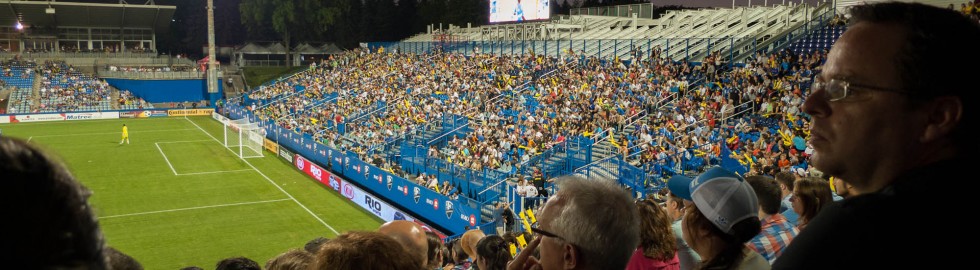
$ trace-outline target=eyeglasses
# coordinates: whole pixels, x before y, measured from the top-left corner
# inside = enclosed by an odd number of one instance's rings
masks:
[[[553,233],[538,228],[538,223],[536,223],[532,226],[531,230],[533,233],[548,237],[556,238],[560,240],[568,242],[564,238]]]
[[[865,89],[870,90],[890,92],[909,95],[914,94],[911,92],[906,90],[892,89],[880,87],[858,84],[848,82],[843,80],[833,79],[827,82],[817,79],[813,83],[812,88],[813,92],[820,90],[825,90],[827,100],[832,102],[841,100],[853,95],[853,89]]]

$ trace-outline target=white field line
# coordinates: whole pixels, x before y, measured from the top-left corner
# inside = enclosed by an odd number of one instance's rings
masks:
[[[242,159],[246,164],[266,179],[266,180],[277,188],[291,199],[321,223],[337,235],[340,233],[314,213],[308,208],[297,200],[295,198],[258,169],[245,159]],[[208,136],[210,137],[219,144],[224,145],[221,141],[216,138],[209,133],[194,122],[185,116],[184,119],[191,123]],[[231,152],[237,156],[233,150],[226,148]]]
[[[195,175],[214,174],[223,173],[237,172],[252,171],[252,169],[243,169],[239,170],[235,170],[217,171],[204,172],[188,173],[179,173],[177,174],[178,176]]]
[[[158,144],[177,143],[182,143],[201,142],[209,142],[212,140],[188,140],[186,141],[169,141],[157,142]]]
[[[30,143],[29,142],[33,139],[33,136],[32,136],[28,138],[26,142]]]
[[[240,203],[226,204],[206,206],[185,208],[167,210],[155,211],[136,213],[117,215],[107,216],[97,218],[99,219],[105,219],[123,217],[132,216],[153,214],[173,212],[202,209],[223,207],[244,205],[266,203],[284,201],[290,200],[288,199],[279,199],[277,200],[271,200],[251,202]]]
[[[216,174],[219,173],[239,172],[246,171],[252,171],[252,169],[242,169],[238,170],[234,170],[212,171],[207,172],[185,173],[178,173],[174,170],[175,175],[181,176],[190,175]],[[186,141],[178,141],[156,142],[158,149],[160,149],[159,144],[175,143],[181,143],[204,142],[209,142],[212,140],[190,140]],[[197,130],[195,129],[187,129],[190,130]],[[171,166],[172,170],[175,168]],[[165,159],[168,158],[164,155]],[[161,153],[163,153],[162,150],[161,148]],[[169,165],[169,160],[168,163]]]
[[[121,132],[107,132],[105,133],[84,133],[66,134],[46,135],[32,136],[35,137],[63,137],[75,136],[98,135],[104,135],[117,134],[121,134]],[[167,129],[163,130],[155,130],[133,131],[128,133],[148,133],[163,132],[180,131],[195,130],[193,129]]]
[[[168,165],[174,174],[175,175],[179,175],[176,171],[172,164],[169,160],[168,158],[162,150],[162,149],[159,144],[160,143],[155,143],[155,147],[156,146]]]

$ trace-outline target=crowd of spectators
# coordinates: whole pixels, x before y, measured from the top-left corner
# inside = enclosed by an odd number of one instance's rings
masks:
[[[258,101],[252,105],[264,119],[274,119],[283,126],[310,134],[327,145],[352,150],[366,156],[369,147],[385,143],[412,131],[424,129],[429,123],[438,122],[443,116],[464,114],[503,91],[512,89],[529,74],[513,74],[522,59],[498,58],[488,56],[466,57],[454,54],[418,55],[373,53],[363,50],[355,50],[315,64],[308,70],[285,80],[261,87],[249,94],[249,98]],[[344,125],[343,135],[339,131],[339,125]]]
[[[970,2],[961,3],[959,7],[959,11],[965,15],[969,16],[971,18],[975,21],[980,21],[980,1],[975,0]],[[956,10],[957,7],[953,4],[950,4],[949,7],[951,9]]]
[[[700,64],[673,61],[663,56],[659,47],[645,53],[635,50],[632,61],[610,60],[587,56],[582,52],[568,51],[559,57],[475,55],[440,53],[416,55],[356,50],[326,59],[293,76],[258,88],[248,94],[250,108],[264,120],[272,119],[280,126],[310,135],[331,148],[355,151],[366,160],[372,158],[373,149],[409,134],[415,134],[435,128],[442,117],[460,115],[470,119],[466,133],[447,136],[444,142],[431,145],[425,156],[477,171],[489,169],[513,175],[521,166],[540,167],[532,162],[534,157],[579,136],[600,142],[609,141],[628,162],[658,176],[694,171],[717,162],[723,145],[752,172],[761,173],[799,168],[804,176],[808,168],[805,145],[798,143],[805,138],[806,121],[798,108],[812,77],[825,59],[825,51],[795,54],[788,50],[772,54],[758,54],[741,66],[731,67],[717,54],[710,55]],[[409,178],[418,177],[418,173],[402,171],[397,162],[385,159],[378,166]]]
[[[10,60],[4,61],[0,64],[0,68],[3,72],[3,77],[18,77],[22,79],[27,79],[32,77],[37,67],[37,63],[33,60],[24,60],[15,58]]]
[[[31,89],[36,89],[36,101],[34,94],[28,95],[25,100],[10,100],[15,103],[28,102],[32,105],[29,110],[19,112],[58,112],[91,111],[151,107],[147,102],[127,91],[118,92],[118,97],[113,98],[115,90],[105,81],[83,73],[63,61],[46,61],[39,63],[33,60],[24,60],[14,59],[3,62],[0,67],[4,75],[0,79],[7,80],[18,79],[27,83],[21,83],[20,87]]]
[[[83,74],[64,62],[60,61],[46,61],[39,67],[41,74],[41,84],[39,90],[41,100],[40,111],[51,111],[66,112],[79,110],[83,106],[97,106],[103,103],[111,100],[110,94],[111,88],[106,82]]]

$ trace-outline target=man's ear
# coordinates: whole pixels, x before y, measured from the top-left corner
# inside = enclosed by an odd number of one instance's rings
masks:
[[[575,269],[582,262],[579,262],[580,254],[578,254],[578,250],[571,243],[567,243],[562,246],[563,250],[563,263],[564,269]]]
[[[960,124],[963,113],[963,104],[959,97],[947,96],[942,96],[934,99],[927,107],[927,119],[926,126],[919,140],[925,142],[933,141],[942,137],[946,137]]]

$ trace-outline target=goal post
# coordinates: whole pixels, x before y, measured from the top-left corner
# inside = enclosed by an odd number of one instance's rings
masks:
[[[263,157],[262,146],[264,138],[264,130],[256,123],[251,123],[246,119],[239,119],[227,121],[224,126],[224,145],[242,158]]]

